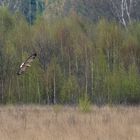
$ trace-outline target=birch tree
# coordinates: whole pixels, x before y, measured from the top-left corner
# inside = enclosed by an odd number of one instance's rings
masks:
[[[131,24],[132,20],[131,12],[132,13],[134,11],[135,7],[136,6],[138,1],[136,0],[116,0],[118,1],[114,0],[110,0],[111,5],[111,9],[113,14],[119,21],[124,27],[127,27],[127,24]]]

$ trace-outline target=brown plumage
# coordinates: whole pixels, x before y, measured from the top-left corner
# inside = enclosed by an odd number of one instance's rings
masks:
[[[28,67],[30,67],[33,60],[36,58],[37,54],[35,53],[34,53],[26,59],[26,61],[21,64],[19,70],[17,71],[17,75],[20,75],[24,73]]]

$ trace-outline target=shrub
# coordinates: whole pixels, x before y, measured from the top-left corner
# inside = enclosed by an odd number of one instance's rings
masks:
[[[85,94],[83,98],[82,96],[79,100],[79,109],[83,112],[89,112],[90,110],[91,103],[87,94]]]

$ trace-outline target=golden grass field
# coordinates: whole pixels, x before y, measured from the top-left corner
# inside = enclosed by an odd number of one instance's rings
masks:
[[[78,108],[74,107],[47,106],[37,106],[31,105],[29,106],[0,106],[0,140],[140,140],[140,107],[124,107],[120,106],[114,107],[109,107],[107,106],[99,108],[93,105],[89,113],[82,113]]]

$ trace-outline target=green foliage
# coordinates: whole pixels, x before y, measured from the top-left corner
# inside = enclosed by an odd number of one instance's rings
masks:
[[[11,30],[13,28],[14,24],[14,16],[13,18],[12,13],[11,15],[6,7],[0,7],[0,25],[1,29],[0,27],[1,30],[0,31],[4,33]]]
[[[73,76],[69,76],[68,79],[63,82],[63,84],[60,94],[61,98],[61,102],[64,103],[76,103],[76,100],[78,96],[78,84],[75,77]]]
[[[42,15],[43,12],[45,8],[45,1],[43,0],[20,0],[22,1],[16,0],[9,0],[5,1],[0,1],[0,5],[3,9],[3,7],[9,9],[11,13],[21,13],[26,19],[31,25],[35,20],[37,16],[38,15]]]
[[[90,110],[91,103],[88,96],[87,95],[86,93],[83,97],[80,97],[79,102],[79,109],[83,112],[89,112]]]
[[[140,77],[139,79],[140,71],[140,34],[139,32],[140,26],[138,22],[133,25],[129,26],[127,31],[115,22],[108,21],[104,19],[100,20],[97,24],[85,21],[80,17],[76,15],[71,15],[66,18],[56,19],[52,21],[49,21],[39,17],[34,25],[29,25],[23,17],[18,14],[12,14],[5,8],[0,8],[0,20],[1,18],[0,27],[0,103],[28,103],[51,104],[79,104],[80,109],[85,112],[90,111],[90,103],[103,104],[136,104],[140,103]],[[17,77],[16,72],[21,62],[24,61],[33,51],[37,51],[38,57],[32,64],[32,65],[25,74]]]

